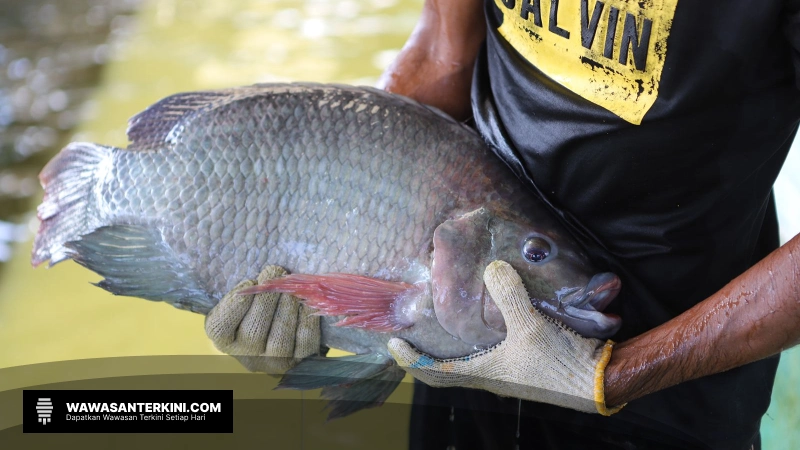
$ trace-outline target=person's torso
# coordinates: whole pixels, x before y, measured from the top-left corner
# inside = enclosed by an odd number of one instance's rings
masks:
[[[553,207],[595,258],[622,276],[623,293],[608,309],[623,316],[623,328],[614,340],[625,340],[667,321],[711,295],[763,257],[777,245],[777,230],[769,192],[793,140],[800,114],[800,91],[796,88],[792,49],[786,38],[784,2],[710,1],[486,0],[487,42],[476,67],[472,101],[477,127],[499,155]],[[670,412],[656,413],[666,422],[702,419],[719,425],[719,430],[709,430],[703,438],[738,425],[752,430],[767,407],[777,359],[773,359],[683,385],[633,403],[652,409],[669,404]],[[740,388],[754,382],[745,392],[728,392],[729,399],[721,400],[725,389]],[[690,435],[699,426],[685,424]]]
[[[477,70],[473,97],[478,127],[489,141],[502,140],[510,147],[504,156],[562,214],[588,246],[593,245],[642,285],[637,287],[666,308],[659,316],[623,330],[623,336],[640,333],[676,315],[710,295],[754,263],[762,255],[754,255],[772,185],[791,144],[800,114],[800,93],[795,86],[791,50],[782,32],[781,3],[722,2],[632,1],[607,2],[580,0],[487,0],[489,30],[483,64]],[[615,28],[614,39],[606,36]]]

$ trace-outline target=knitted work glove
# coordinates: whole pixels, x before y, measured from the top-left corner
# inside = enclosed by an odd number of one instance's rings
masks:
[[[604,371],[611,355],[613,342],[584,338],[562,324],[540,313],[531,303],[521,279],[514,269],[504,261],[494,261],[485,270],[484,279],[487,289],[503,315],[507,328],[507,338],[493,347],[461,358],[439,360],[416,350],[406,341],[396,338],[389,341],[388,348],[395,360],[414,377],[431,386],[438,387],[458,386],[486,390],[500,395],[553,404],[589,413],[613,414],[623,407],[607,408],[604,399]]]
[[[320,350],[320,331],[319,316],[313,314],[314,310],[303,305],[289,294],[275,293],[267,293],[252,295],[236,295],[240,290],[286,274],[285,270],[278,266],[267,266],[259,275],[257,281],[245,280],[232,289],[208,314],[205,321],[205,331],[218,350],[236,357],[249,371],[277,374],[285,372],[306,356],[318,354]]]

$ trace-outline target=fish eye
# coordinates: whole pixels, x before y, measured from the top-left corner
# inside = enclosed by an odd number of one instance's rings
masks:
[[[551,248],[549,243],[544,239],[540,237],[530,237],[525,242],[522,249],[522,254],[527,261],[536,263],[544,260],[551,254]]]

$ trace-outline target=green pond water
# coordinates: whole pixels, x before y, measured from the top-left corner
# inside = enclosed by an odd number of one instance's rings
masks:
[[[113,296],[88,284],[100,278],[69,261],[52,269],[32,269],[28,263],[30,231],[36,227],[30,212],[41,194],[31,181],[42,163],[66,140],[86,140],[124,147],[127,119],[161,98],[175,92],[224,87],[270,81],[312,81],[372,85],[403,44],[418,17],[423,0],[227,1],[155,0],[147,2],[74,1],[87,12],[68,12],[71,2],[0,2],[20,8],[36,4],[15,21],[8,10],[0,23],[17,32],[0,34],[0,59],[7,71],[0,81],[0,126],[4,110],[20,102],[27,116],[19,116],[0,129],[3,145],[0,162],[0,219],[12,236],[4,242],[20,241],[12,257],[0,270],[0,369],[52,361],[143,355],[218,355],[205,336],[202,317],[161,304]],[[770,411],[761,425],[766,449],[800,448],[800,433],[800,349],[784,353]],[[73,74],[61,80],[52,75],[51,87],[40,92],[28,86],[47,51],[26,43],[47,41],[52,55],[41,71],[47,74]],[[404,448],[408,423],[394,425],[390,440],[396,448]],[[55,16],[76,45],[59,59],[69,41],[51,29]],[[18,142],[27,142],[41,156],[19,155]],[[21,378],[0,380],[0,388],[27,385]],[[390,401],[409,403],[409,389],[395,394]],[[42,27],[39,31],[26,31],[19,23]],[[9,65],[23,58],[29,61],[10,70]],[[58,71],[47,65],[60,61],[65,69]],[[4,175],[10,194],[3,194]],[[3,62],[3,48],[12,60]],[[21,85],[30,92],[18,94]],[[25,141],[20,135],[34,136]]]

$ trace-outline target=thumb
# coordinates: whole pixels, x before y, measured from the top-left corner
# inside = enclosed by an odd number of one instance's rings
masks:
[[[389,352],[401,367],[413,369],[426,368],[436,370],[438,363],[435,359],[428,355],[422,353],[413,348],[407,341],[399,338],[392,338],[387,344]]]
[[[503,316],[506,323],[509,337],[516,333],[529,334],[540,316],[535,310],[531,302],[525,287],[518,273],[506,261],[496,260],[487,266],[484,273],[484,281],[488,291]]]
[[[461,358],[441,360],[420,352],[412,347],[408,342],[399,338],[393,338],[387,344],[389,352],[401,367],[415,378],[430,386],[436,387],[469,386],[474,382],[476,372],[480,372],[484,365],[482,360],[492,356],[486,352],[477,356],[473,355]]]

